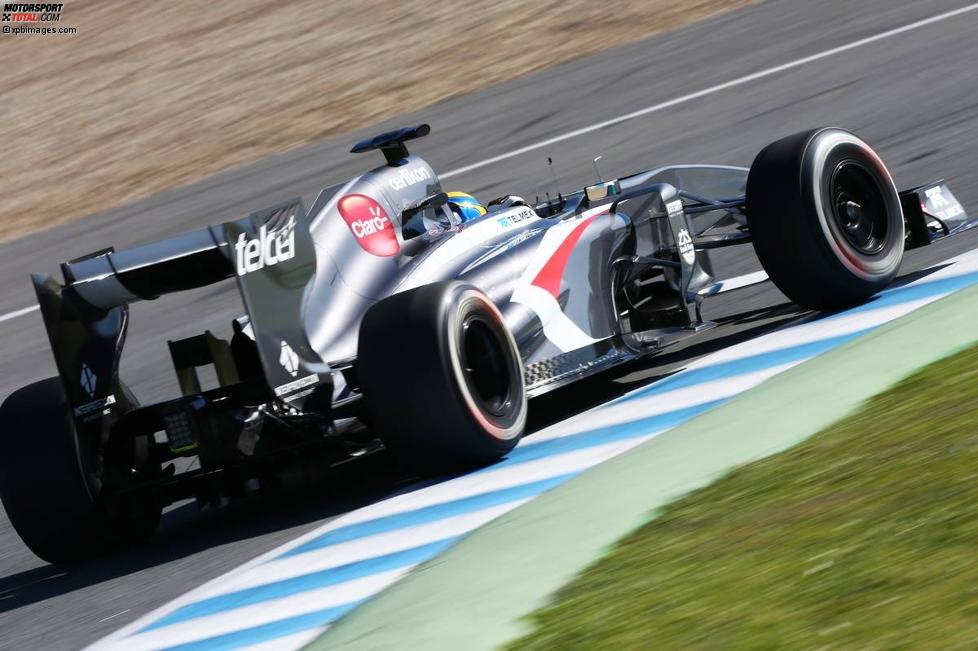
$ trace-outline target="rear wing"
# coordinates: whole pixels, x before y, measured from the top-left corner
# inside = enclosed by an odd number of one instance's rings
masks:
[[[120,411],[123,398],[117,369],[127,330],[129,305],[141,300],[152,300],[164,294],[201,287],[234,277],[247,311],[261,366],[257,392],[269,400],[278,399],[300,409],[328,413],[332,397],[332,377],[329,367],[310,346],[303,323],[305,300],[316,270],[315,251],[302,201],[296,199],[236,220],[123,251],[108,249],[62,264],[63,284],[42,273],[32,277],[57,367],[77,423],[90,423]],[[232,371],[223,374],[222,383],[247,375]]]

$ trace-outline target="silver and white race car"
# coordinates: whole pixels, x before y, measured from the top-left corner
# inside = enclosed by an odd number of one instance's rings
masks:
[[[737,245],[752,245],[767,274],[787,296],[805,308],[832,309],[863,301],[892,282],[905,251],[974,225],[942,181],[899,193],[885,165],[867,144],[842,128],[816,129],[781,139],[762,150],[749,168],[713,165],[665,165],[586,187],[569,195],[531,204],[511,195],[492,202],[485,216],[463,223],[450,208],[437,174],[422,158],[408,153],[405,143],[430,132],[424,124],[383,134],[357,144],[352,152],[382,152],[386,164],[323,191],[308,212],[298,199],[231,221],[125,251],[103,250],[62,264],[63,282],[35,273],[33,280],[59,374],[16,391],[0,407],[4,454],[0,455],[0,497],[15,529],[38,556],[57,563],[91,557],[153,531],[163,505],[191,496],[210,504],[245,492],[245,487],[273,484],[297,467],[316,472],[383,448],[427,473],[492,462],[507,454],[524,434],[528,399],[621,363],[651,354],[713,326],[701,317],[700,303],[731,284],[710,263],[710,250]],[[142,406],[118,375],[130,304],[231,279],[243,298],[246,313],[232,322],[227,339],[208,333],[168,343],[182,395]],[[203,389],[196,369],[213,364],[219,386]],[[191,455],[200,459],[193,471],[175,472],[175,460]]]

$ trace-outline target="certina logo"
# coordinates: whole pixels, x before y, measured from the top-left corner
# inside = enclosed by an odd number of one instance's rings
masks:
[[[424,167],[417,167],[413,168],[407,168],[399,170],[396,174],[389,182],[390,187],[395,191],[399,191],[404,189],[419,182],[431,179],[431,175],[428,169]]]
[[[692,265],[695,261],[695,248],[691,237],[686,229],[680,229],[677,236],[677,243],[680,254],[684,262],[688,265]]]
[[[299,368],[299,362],[297,353],[291,347],[287,342],[283,340],[280,347],[280,355],[279,362],[288,373],[294,377],[297,375]]]
[[[97,386],[97,376],[87,365],[83,363],[81,368],[80,379],[80,385],[90,397],[94,397]]]
[[[375,200],[369,196],[358,194],[344,196],[338,203],[339,212],[346,222],[352,234],[363,249],[371,254],[383,257],[392,256],[399,252],[399,245],[393,225],[383,207]]]
[[[291,259],[295,256],[295,217],[291,216],[286,224],[282,227],[269,229],[266,225],[261,225],[257,238],[249,239],[244,232],[240,234],[235,244],[235,248],[237,264],[237,274],[241,276]]]

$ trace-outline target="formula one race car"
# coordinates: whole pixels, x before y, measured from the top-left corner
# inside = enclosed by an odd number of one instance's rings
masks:
[[[296,467],[322,469],[383,448],[428,473],[493,462],[511,450],[523,434],[529,398],[665,347],[712,326],[701,318],[700,304],[730,281],[714,274],[708,252],[719,247],[752,244],[769,278],[791,299],[807,309],[832,309],[864,301],[893,280],[905,251],[974,225],[942,181],[899,193],[888,171],[869,145],[845,130],[825,127],[784,138],[761,150],[750,169],[715,165],[670,165],[591,185],[569,195],[531,204],[511,195],[491,203],[486,214],[465,223],[450,209],[438,177],[424,160],[408,153],[405,143],[430,132],[422,125],[380,135],[355,145],[353,152],[381,151],[387,164],[322,192],[307,213],[299,199],[253,213],[247,217],[123,251],[103,250],[62,264],[63,284],[38,273],[32,277],[60,375],[13,392],[0,407],[4,452],[0,460],[0,495],[13,525],[33,552],[54,563],[85,558],[153,531],[163,505],[189,497],[212,504],[277,481]],[[141,406],[117,373],[131,303],[234,278],[247,313],[234,321],[229,341],[208,332],[168,344],[183,396]],[[213,364],[219,386],[202,390],[196,368]],[[176,459],[198,456],[199,469],[176,473]]]

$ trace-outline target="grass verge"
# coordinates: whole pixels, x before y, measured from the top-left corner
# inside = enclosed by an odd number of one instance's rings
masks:
[[[589,568],[558,594],[554,604],[532,615],[535,631],[510,645],[512,649],[681,648],[974,648],[978,639],[978,571],[974,544],[978,534],[978,355],[977,346],[927,367],[869,402],[858,414],[833,426],[795,448],[741,468],[721,480],[668,506],[655,520],[624,538],[610,554]]]

